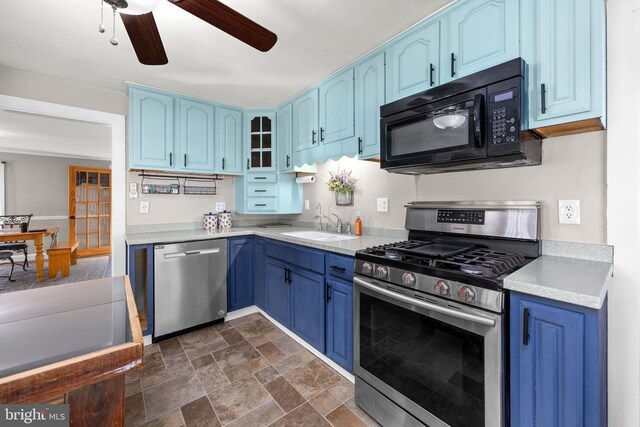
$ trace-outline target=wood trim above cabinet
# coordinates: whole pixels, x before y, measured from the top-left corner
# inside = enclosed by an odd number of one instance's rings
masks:
[[[588,119],[554,125],[540,128],[531,129],[543,138],[548,138],[569,135],[595,131],[604,130],[605,128],[600,118],[595,118],[591,119]]]

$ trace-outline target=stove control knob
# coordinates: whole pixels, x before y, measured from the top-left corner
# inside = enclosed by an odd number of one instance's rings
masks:
[[[469,303],[474,302],[476,297],[476,293],[472,288],[465,286],[464,286],[460,288],[459,292],[459,296],[461,301]]]
[[[387,276],[388,272],[386,268],[382,266],[378,266],[376,270],[376,276],[381,279],[385,279]]]
[[[435,282],[434,288],[436,293],[444,296],[449,295],[450,290],[450,286],[447,282],[442,280],[439,280]]]
[[[361,272],[366,275],[370,275],[372,273],[373,269],[372,265],[369,263],[363,263],[361,267]]]
[[[408,286],[412,286],[415,284],[416,280],[415,276],[413,274],[406,272],[402,274],[402,282],[403,284]]]

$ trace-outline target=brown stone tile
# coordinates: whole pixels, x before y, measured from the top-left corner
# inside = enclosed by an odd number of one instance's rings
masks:
[[[230,345],[221,337],[223,336],[219,336],[211,342],[202,346],[192,349],[185,351],[189,359],[194,359],[202,356],[208,354],[210,354],[218,350],[228,347]]]
[[[285,354],[277,347],[271,342],[267,342],[267,343],[257,346],[256,345],[256,349],[272,364],[276,363],[284,358]]]
[[[269,333],[274,332],[277,328],[270,322],[264,318],[260,318],[253,321],[240,324],[236,325],[235,328],[245,339],[253,338],[263,336]]]
[[[273,399],[269,399],[266,403],[254,410],[236,420],[230,424],[226,427],[265,427],[284,415],[285,413]]]
[[[213,326],[218,332],[232,328],[234,327],[226,321],[224,322],[215,323]]]
[[[324,416],[338,407],[342,403],[327,391],[324,391],[309,400],[309,402],[320,414]]]
[[[248,376],[224,387],[209,395],[209,398],[218,417],[222,424],[227,424],[263,405],[270,399],[270,395],[253,376]]]
[[[164,370],[165,368],[164,360],[160,352],[149,354],[144,354],[144,361],[143,366],[136,372],[138,373],[137,378],[142,378]]]
[[[305,403],[272,424],[271,427],[330,427],[330,425],[309,403]]]
[[[176,410],[170,413],[156,418],[141,425],[140,427],[182,427],[185,425],[181,414],[180,410]]]
[[[142,388],[145,390],[175,378],[185,375],[192,374],[194,371],[190,362],[187,358],[184,352],[177,354],[177,356],[164,358],[164,369],[158,370],[155,369],[149,372],[146,371],[141,374]]]
[[[270,341],[265,334],[261,336],[259,336],[246,338],[247,342],[249,342],[252,346],[256,347]]]
[[[260,356],[256,358],[224,370],[224,372],[228,379],[232,382],[251,374],[264,368],[270,366],[268,361],[264,357]]]
[[[271,342],[277,347],[284,353],[288,356],[300,352],[305,348],[288,335],[283,335]]]
[[[203,346],[220,337],[219,333],[216,329],[211,326],[207,326],[202,328],[201,328],[182,335],[178,337],[178,341],[179,340],[185,352],[192,349]]]
[[[142,391],[141,382],[138,378],[137,380],[126,382],[125,387],[125,397],[128,397],[141,392]]]
[[[264,385],[267,390],[285,412],[289,412],[306,401],[304,397],[298,393],[298,391],[283,377],[278,377],[277,379]]]
[[[208,354],[195,359],[191,359],[191,363],[194,369],[198,369],[205,366],[215,362],[212,355]]]
[[[308,399],[333,386],[340,380],[341,376],[318,359],[316,359],[301,367],[291,370],[283,375],[306,399]]]
[[[146,422],[146,415],[143,397],[142,393],[138,393],[126,398],[125,399],[125,425],[128,427],[134,427]]]
[[[346,407],[343,405],[341,405],[326,416],[327,420],[335,427],[367,427],[367,424]]]
[[[164,358],[172,357],[177,356],[185,352],[182,347],[178,338],[173,338],[159,343],[160,350]]]
[[[351,398],[343,404],[348,408],[367,424],[368,426],[373,427],[379,427],[380,425],[363,410],[356,405],[354,398]]]
[[[353,397],[354,393],[354,384],[349,381],[342,376],[336,384],[329,388],[329,392],[343,403]]]
[[[160,348],[158,344],[149,344],[144,346],[144,355],[156,353],[156,352],[160,351]]]
[[[147,411],[147,415],[149,419],[153,419],[177,409],[183,405],[201,397],[206,395],[198,379],[198,377],[195,373],[178,377],[151,388],[144,391],[145,406]]]
[[[269,366],[265,368],[256,372],[253,372],[253,376],[262,384],[272,381],[281,375],[273,366]]]
[[[221,330],[220,334],[229,345],[232,345],[241,342],[245,341],[244,337],[236,330],[234,329],[230,329],[222,331]]]
[[[209,356],[204,356],[210,358],[210,363],[203,364],[198,362],[199,367],[196,370],[202,386],[207,394],[211,393],[231,383],[210,354]],[[203,359],[201,358],[196,360]]]
[[[182,406],[181,409],[182,414],[186,427],[220,427],[221,425],[214,411],[208,398],[205,396],[194,401]]]
[[[251,322],[262,319],[262,320],[266,320],[266,318],[259,313],[254,313],[234,319],[228,322],[226,322],[235,327],[238,325],[245,323]]]
[[[300,367],[316,359],[314,355],[309,352],[305,350],[285,358],[278,362],[273,365],[279,372],[283,374],[292,370]]]
[[[213,356],[222,370],[225,370],[261,356],[259,352],[248,343],[245,341],[230,346],[212,353]]]

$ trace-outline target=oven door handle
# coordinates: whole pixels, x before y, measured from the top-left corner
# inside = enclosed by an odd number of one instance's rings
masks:
[[[495,320],[443,307],[402,295],[392,291],[387,290],[371,284],[357,277],[353,277],[355,283],[375,292],[397,300],[412,304],[422,308],[437,312],[458,318],[493,327],[496,323]]]

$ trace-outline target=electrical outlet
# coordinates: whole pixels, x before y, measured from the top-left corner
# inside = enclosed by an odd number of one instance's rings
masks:
[[[310,202],[309,200],[305,200],[304,202],[304,206],[305,210],[309,210],[310,208]]]
[[[377,212],[388,212],[388,198],[378,198],[377,201]]]
[[[226,210],[226,206],[225,202],[216,202],[215,205],[215,211],[218,212],[222,212]]]
[[[139,210],[140,213],[143,214],[148,214],[149,212],[150,206],[150,202],[148,201],[140,201]]]
[[[575,225],[580,224],[580,200],[559,200],[558,209],[559,207],[559,224],[571,224]]]

